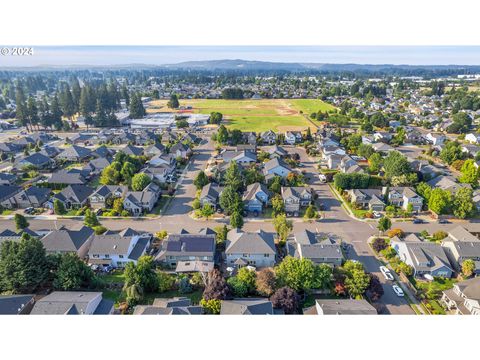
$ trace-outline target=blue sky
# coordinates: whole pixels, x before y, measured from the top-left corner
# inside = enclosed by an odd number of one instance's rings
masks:
[[[0,56],[0,67],[5,66],[69,65],[96,65],[145,64],[156,65],[177,63],[185,61],[202,60],[237,59],[281,62],[324,63],[388,64],[435,65],[480,65],[480,46],[54,46],[34,46],[34,56],[17,57],[9,56]]]

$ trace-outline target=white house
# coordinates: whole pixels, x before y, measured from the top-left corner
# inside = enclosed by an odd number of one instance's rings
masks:
[[[465,140],[471,143],[478,144],[480,143],[480,134],[470,133],[465,136]]]

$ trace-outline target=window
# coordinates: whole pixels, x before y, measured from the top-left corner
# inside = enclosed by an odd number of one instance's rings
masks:
[[[124,258],[124,256],[123,255],[119,255],[119,258]]]
[[[104,257],[104,258],[108,258],[106,259],[110,258],[110,255],[109,254],[105,254]]]
[[[264,254],[264,257],[268,258],[269,256],[269,254]]]

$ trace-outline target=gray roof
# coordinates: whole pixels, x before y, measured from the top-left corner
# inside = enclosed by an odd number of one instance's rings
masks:
[[[46,250],[52,252],[71,252],[78,251],[88,240],[95,232],[89,227],[84,226],[79,230],[70,230],[65,228],[58,230],[54,230],[49,233],[42,238],[42,242]]]
[[[113,234],[109,233],[110,234],[98,235],[94,235],[90,249],[88,255],[97,254],[124,255],[129,255],[128,252],[132,240],[132,236],[123,236],[118,233]]]
[[[199,199],[203,199],[207,197],[213,200],[213,201],[217,201],[219,197],[222,190],[218,185],[211,183],[209,183],[202,188]]]
[[[94,189],[84,185],[71,184],[60,192],[53,196],[61,201],[70,201],[76,203],[83,203],[94,191]]]
[[[52,162],[52,160],[49,156],[45,155],[40,152],[36,152],[36,153],[31,154],[20,160],[22,162],[27,162],[35,166],[41,166],[48,163]]]
[[[213,256],[215,252],[215,235],[204,235],[183,233],[185,234],[170,234],[165,241],[163,241],[161,249],[156,258],[158,260],[163,260],[168,256]]]
[[[243,195],[243,200],[246,201],[252,200],[258,197],[257,196],[257,195],[260,191],[265,193],[266,195],[270,197],[270,192],[267,187],[263,184],[257,182],[247,186],[247,188]]]
[[[450,238],[455,241],[464,241],[475,242],[479,242],[479,241],[478,237],[474,235],[467,230],[462,226],[459,225],[453,229],[448,232]]]
[[[133,314],[136,315],[196,315],[203,314],[203,308],[200,306],[192,306],[190,298],[182,297],[176,297],[172,298],[155,298],[152,305],[140,305],[135,307]]]
[[[430,242],[417,241],[418,237],[414,237],[410,235],[406,237],[404,241],[408,252],[412,260],[412,264],[416,271],[432,271],[445,266],[452,270],[452,267],[445,252],[445,249],[440,245],[436,243]],[[397,237],[394,241],[398,242]]]
[[[40,315],[56,315],[79,314],[84,314],[87,308],[91,302],[102,296],[102,292],[60,291],[55,291],[48,295],[37,301],[32,310],[31,314]]]
[[[24,307],[26,305],[34,299],[34,295],[0,295],[0,315],[12,315],[19,314]]]
[[[264,164],[264,170],[268,172],[273,169],[280,166],[285,168],[290,171],[291,171],[290,167],[282,160],[278,158],[273,158]]]
[[[19,186],[7,185],[0,185],[0,202],[6,200],[10,198],[21,191],[23,189]]]
[[[457,283],[455,286],[458,287],[461,292],[469,299],[480,301],[480,277],[473,277],[475,278],[468,279]]]
[[[343,299],[316,299],[316,306],[321,308],[324,315],[376,315],[377,313],[376,309],[365,300]]]
[[[48,179],[48,183],[59,184],[71,184],[69,185],[78,184],[84,184],[87,182],[86,177],[88,174],[88,170],[87,172],[76,169],[64,170],[63,169],[56,172],[52,173],[51,177]]]
[[[225,253],[230,254],[269,254],[276,255],[276,250],[273,234],[265,232],[262,230],[255,232],[245,232],[234,229],[227,234],[226,248]]]
[[[143,154],[143,149],[139,147],[136,147],[132,145],[126,145],[125,147],[120,150],[121,151],[126,154],[128,155],[139,156]]]
[[[88,149],[80,146],[74,145],[71,146],[66,148],[57,156],[60,158],[76,158],[83,159],[91,155],[91,151]]]
[[[292,197],[300,199],[303,198],[302,194],[307,193],[311,195],[312,195],[312,188],[306,187],[281,187],[281,190],[282,198],[286,199],[287,198]]]
[[[221,303],[221,309],[220,314],[223,315],[273,315],[274,313],[272,302],[268,299],[264,298],[239,298],[232,300],[223,300]]]

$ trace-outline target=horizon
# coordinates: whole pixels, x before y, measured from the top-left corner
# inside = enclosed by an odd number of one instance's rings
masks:
[[[471,66],[480,65],[480,46],[32,46],[34,50],[34,56],[6,56],[0,57],[0,67],[17,68],[52,67],[100,67],[134,65],[155,66],[173,65],[185,62],[202,61],[214,61],[235,60],[283,63],[318,64],[336,64],[412,66]],[[15,46],[5,46],[11,48]]]

